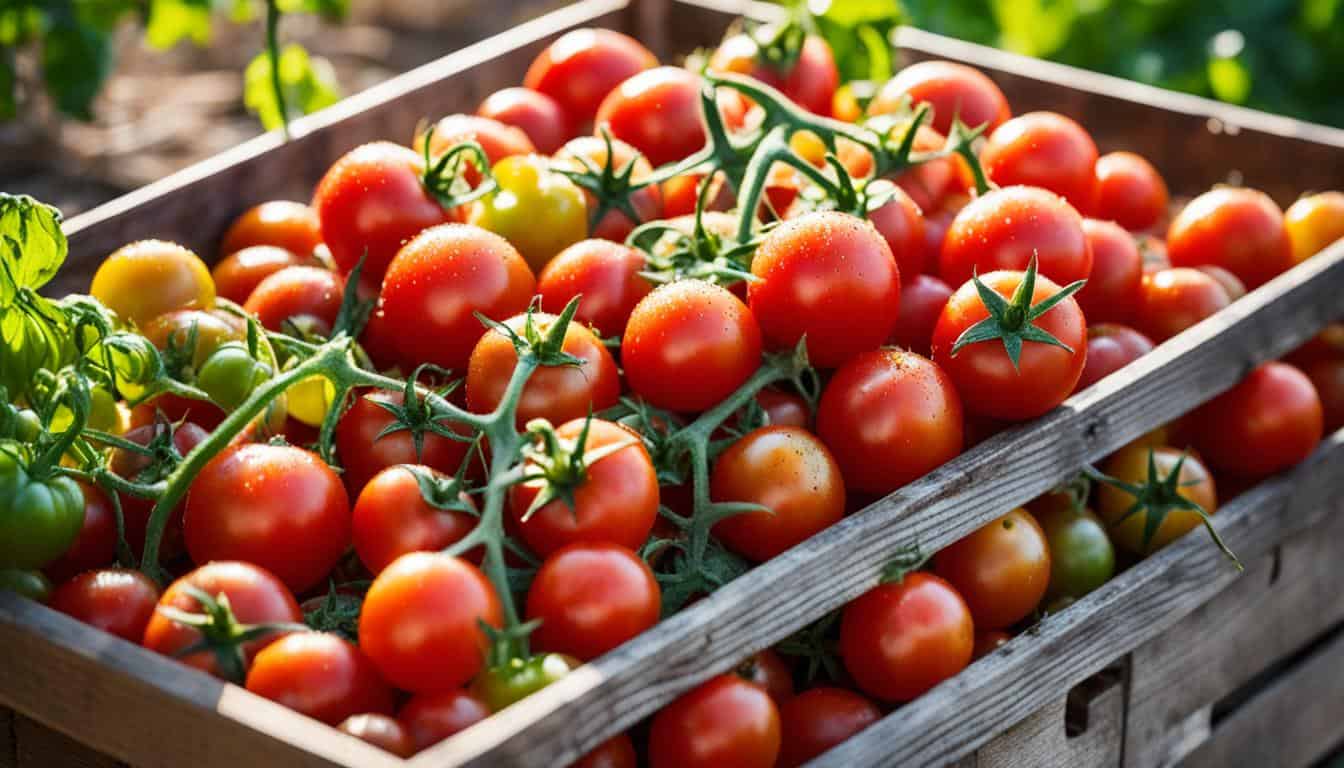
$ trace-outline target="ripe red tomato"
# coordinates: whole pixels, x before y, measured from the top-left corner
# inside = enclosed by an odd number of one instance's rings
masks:
[[[232,223],[222,239],[219,252],[224,257],[254,246],[272,246],[286,251],[301,259],[309,258],[315,249],[323,242],[320,222],[316,211],[304,203],[282,200],[263,202],[247,210]]]
[[[636,74],[623,82],[608,94],[597,111],[596,122],[598,129],[607,128],[612,136],[630,144],[642,153],[656,166],[683,159],[705,146],[706,136],[700,105],[701,79],[694,73],[677,67],[663,66]]]
[[[115,558],[116,542],[116,521],[114,511],[107,497],[100,488],[84,481],[78,481],[84,500],[84,515],[81,530],[66,552],[43,568],[43,573],[55,583],[64,582],[86,571],[108,565]]]
[[[1298,369],[1285,363],[1271,362],[1255,368],[1239,384],[1200,407],[1189,416],[1196,448],[1212,469],[1248,479],[1259,479],[1291,467],[1309,456],[1321,439],[1323,431],[1323,407],[1311,380]]]
[[[493,587],[481,571],[467,561],[437,553],[416,552],[400,556],[377,576],[366,595],[359,622],[360,645],[388,682],[412,693],[452,691],[461,687],[483,669],[488,641],[480,622],[499,628],[502,624],[502,608]]]
[[[126,538],[134,553],[142,556],[148,524],[154,505],[154,501],[123,493],[120,496]],[[129,480],[140,482],[162,479],[145,475],[153,463],[151,458],[141,453],[114,448],[108,467],[116,474]],[[186,504],[179,504],[171,513],[163,531],[159,552],[161,560],[170,560],[184,551],[183,527],[183,510]],[[172,428],[172,445],[178,456],[185,456],[209,435],[204,429],[190,422],[183,422]],[[144,446],[154,443],[163,443],[170,426],[161,422],[132,428],[123,436],[126,440]]]
[[[256,694],[279,703],[302,714],[333,726],[356,714],[364,713],[391,714],[394,706],[394,692],[381,678],[371,662],[357,646],[334,634],[314,632],[302,632],[286,635],[257,653],[247,675],[246,688]]]
[[[834,95],[839,83],[839,74],[830,46],[823,38],[813,35],[805,37],[795,59],[784,69],[768,61],[753,35],[742,33],[726,38],[709,58],[709,71],[743,74],[756,79],[778,90],[795,103],[816,114],[829,116]]]
[[[1314,360],[1303,364],[1301,370],[1310,379],[1322,402],[1324,429],[1326,433],[1332,433],[1344,426],[1344,357],[1330,357]],[[46,570],[51,571],[51,565]]]
[[[1274,201],[1262,192],[1247,188],[1218,187],[1190,201],[1172,221],[1167,234],[1167,251],[1172,264],[1179,267],[1217,266],[1227,269],[1252,290],[1294,265],[1292,247],[1282,213]]]
[[[956,588],[968,605],[976,628],[983,630],[1006,628],[1028,616],[1040,603],[1050,582],[1051,564],[1049,545],[1039,523],[1025,510],[1019,508],[985,525],[937,553],[934,562],[935,572]]]
[[[624,442],[626,446],[588,465],[585,475],[573,490],[573,509],[561,498],[539,508],[525,522],[521,519],[540,492],[539,484],[523,483],[510,488],[509,506],[522,538],[531,550],[546,558],[564,546],[576,543],[609,543],[636,550],[644,544],[658,516],[659,494],[656,472],[646,448],[638,436],[617,424],[600,419],[590,421],[585,453]],[[563,439],[576,440],[586,421],[581,418],[560,425],[555,432]]]
[[[1111,220],[1131,231],[1146,230],[1158,224],[1167,213],[1169,194],[1165,181],[1157,170],[1142,156],[1129,152],[1110,152],[1099,157],[1096,162],[1097,194],[1093,213],[1098,219]]]
[[[763,562],[798,544],[841,519],[845,509],[845,492],[840,468],[820,440],[804,429],[798,427],[768,426],[751,432],[733,444],[717,458],[712,471],[711,496],[715,502],[748,502],[766,506],[771,512],[750,512],[729,517],[715,525],[714,533],[727,548],[756,562]]]
[[[893,181],[905,191],[927,216],[947,207],[950,195],[968,193],[974,186],[974,178],[969,165],[960,156],[947,156],[923,162],[898,174]],[[911,148],[917,152],[931,152],[943,149],[946,144],[946,136],[925,124],[920,124]],[[854,154],[855,164],[845,164],[852,174],[861,177],[867,174],[871,167],[871,155]],[[847,145],[841,143],[837,148],[842,150]]]
[[[1013,637],[1004,630],[987,630],[982,632],[976,631],[973,654],[973,660],[977,660],[993,652],[1009,642]]]
[[[915,63],[904,68],[881,88],[869,106],[869,114],[880,114],[897,111],[906,95],[914,104],[927,103],[933,108],[931,125],[942,134],[948,133],[955,117],[971,128],[987,124],[986,135],[1011,118],[1011,112],[1005,96],[995,83],[980,71],[959,63],[935,60]]]
[[[974,640],[973,622],[967,604],[954,588],[941,578],[929,573],[917,572],[906,575],[901,582],[879,585],[850,603],[842,612],[839,652],[847,670],[864,693],[886,702],[910,701],[967,666],[971,658]]]
[[[1134,316],[1137,329],[1159,344],[1230,305],[1231,300],[1225,287],[1209,274],[1195,269],[1175,267],[1158,270],[1144,274],[1141,283],[1138,310]]]
[[[881,719],[881,712],[875,704],[857,693],[838,687],[818,687],[804,692],[780,705],[781,730],[783,735],[782,746],[777,768],[796,768],[838,745]]]
[[[661,188],[656,184],[650,184],[630,194],[627,201],[637,216],[637,221],[618,208],[609,208],[595,224],[590,223],[599,203],[591,192],[584,192],[589,214],[591,237],[619,242],[623,242],[638,224],[660,218],[663,214],[663,202]],[[602,137],[582,136],[570,140],[555,155],[555,162],[560,166],[582,171],[586,166],[581,158],[585,159],[595,168],[602,169],[608,166],[607,142]],[[639,182],[653,172],[650,163],[632,145],[618,139],[611,139],[612,172],[622,173],[633,163],[630,176],[631,182]]]
[[[778,653],[770,649],[763,649],[739,664],[735,671],[738,676],[763,688],[778,706],[793,696],[794,692],[793,670]]]
[[[641,71],[658,66],[657,58],[635,39],[611,30],[595,28],[586,28],[567,32],[545,49],[530,65],[523,82],[526,88],[542,92],[557,101],[568,115],[572,126],[578,132],[586,132],[605,97],[622,82]]]
[[[491,167],[507,157],[534,154],[537,150],[527,133],[521,129],[488,117],[458,113],[446,116],[435,123],[433,136],[430,141],[430,151],[433,156],[441,155],[458,144],[473,141],[480,145]],[[464,179],[474,186],[480,177],[479,172],[473,167],[464,173]],[[424,134],[418,132],[412,141],[412,149],[423,152]]]
[[[1000,420],[1024,420],[1040,416],[1064,401],[1073,390],[1081,374],[1086,359],[1086,324],[1081,310],[1073,297],[1068,297],[1031,322],[1066,345],[1068,349],[1041,342],[1027,341],[1022,344],[1018,365],[1014,366],[1001,340],[995,339],[969,344],[953,355],[951,350],[956,341],[967,329],[988,317],[989,313],[972,282],[967,282],[952,295],[935,328],[932,345],[934,360],[953,381],[968,411]],[[981,276],[982,283],[1006,299],[1014,295],[1025,275],[1016,271],[998,271]],[[1059,292],[1061,288],[1048,278],[1037,276],[1030,304],[1034,306]]]
[[[1095,206],[1097,183],[1095,168],[1098,157],[1096,145],[1083,127],[1069,118],[1054,112],[1032,112],[1011,119],[994,130],[980,154],[980,161],[988,178],[1000,186],[1021,185],[1041,187],[1062,196],[1078,211],[1089,214]]]
[[[398,714],[398,719],[403,723],[410,734],[415,752],[423,751],[490,716],[491,712],[484,702],[464,689],[457,688],[431,693],[417,693],[408,700]]]
[[[541,92],[524,87],[508,87],[492,93],[477,108],[476,115],[516,128],[524,132],[538,152],[549,155],[559,149],[571,134],[567,116],[558,102]]]
[[[934,328],[943,309],[952,295],[952,289],[939,278],[929,275],[917,274],[911,279],[903,281],[899,316],[888,342],[926,357],[931,354],[931,342]]]
[[[1328,191],[1303,197],[1293,203],[1285,213],[1285,225],[1290,238],[1295,262],[1300,262],[1319,252],[1344,236],[1344,192]]]
[[[629,319],[622,343],[622,360],[630,389],[654,406],[680,412],[704,411],[728,397],[758,369],[762,349],[761,332],[752,311],[727,289],[698,280],[680,280],[657,288],[637,304]]]
[[[1230,299],[1234,301],[1244,296],[1248,292],[1243,282],[1229,271],[1221,267],[1210,265],[1204,265],[1194,268],[1214,278],[1226,291]]]
[[[812,414],[807,402],[800,395],[768,387],[758,392],[755,399],[764,411],[768,419],[768,425],[811,429]]]
[[[817,414],[818,434],[835,457],[849,490],[885,494],[915,479],[957,456],[963,448],[962,403],[948,375],[931,361],[912,353],[886,348],[859,355],[837,371],[825,389]]]
[[[133,643],[140,643],[159,599],[159,589],[150,579],[137,571],[116,568],[85,571],[57,587],[48,603],[51,608],[71,616],[85,623]]]
[[[188,585],[216,598],[226,596],[234,616],[239,623],[250,624],[302,621],[302,614],[292,594],[280,580],[264,569],[252,564],[240,562],[216,561],[202,566],[184,576],[168,587],[157,604],[196,614],[202,611],[198,601],[184,590]],[[177,659],[183,663],[218,677],[225,675],[213,653],[207,649],[182,656],[178,655],[181,651],[199,643],[203,637],[198,629],[174,621],[160,612],[154,612],[145,630],[141,645],[151,650]],[[247,659],[278,638],[279,634],[268,634],[242,645],[242,649]]]
[[[502,237],[472,225],[450,224],[426,229],[404,246],[388,268],[381,295],[382,308],[399,356],[409,368],[427,361],[445,368],[462,370],[485,328],[473,314],[477,312],[500,321],[525,310],[536,286],[534,275],[518,251]]]
[[[541,367],[532,374],[521,392],[516,418],[519,428],[540,417],[558,425],[617,405],[621,390],[619,372],[611,354],[595,334],[580,324],[572,322],[566,328],[562,351],[582,361],[576,365]],[[490,329],[477,343],[469,360],[465,387],[468,409],[478,413],[491,413],[501,402],[518,362],[518,354],[511,339],[496,329]],[[529,316],[540,334],[546,335],[556,320],[555,315],[533,313]],[[503,323],[521,335],[529,315],[517,315]]]
[[[347,718],[338,725],[337,729],[401,758],[411,758],[415,752],[415,747],[408,730],[397,720],[389,716],[373,713],[361,713]]]
[[[940,255],[939,274],[950,286],[961,286],[977,271],[982,276],[994,270],[1025,270],[1032,256],[1037,256],[1040,274],[1062,285],[1088,278],[1092,271],[1093,257],[1083,226],[1082,217],[1063,199],[1041,188],[1016,186],[993,190],[972,201],[956,215],[946,233]]]
[[[426,189],[421,179],[425,170],[423,156],[414,150],[388,142],[373,142],[352,150],[334,163],[319,182],[314,195],[313,206],[321,223],[321,233],[339,270],[346,275],[364,258],[360,281],[376,290],[396,253],[409,240],[426,228],[449,221],[452,217]]]
[[[319,333],[330,333],[340,309],[344,290],[344,281],[337,274],[321,268],[305,266],[295,266],[282,269],[262,280],[247,299],[243,309],[255,315],[265,329],[280,332],[284,320],[305,318],[317,322],[313,329]]]
[[[569,246],[549,262],[540,274],[537,287],[545,311],[559,313],[574,296],[582,296],[574,320],[593,327],[601,335],[618,337],[623,334],[630,314],[638,302],[652,290],[653,285],[639,274],[647,266],[645,254],[623,244],[600,239],[589,239]]]
[[[1086,285],[1075,295],[1089,323],[1112,322],[1127,322],[1133,316],[1139,301],[1143,267],[1142,258],[1135,240],[1125,229],[1112,222],[1085,218],[1083,226],[1093,257],[1092,268]]]
[[[867,214],[869,220],[886,241],[898,266],[900,276],[907,281],[924,272],[926,258],[924,217],[920,207],[900,186],[891,191],[892,199]]]
[[[586,661],[604,654],[656,624],[659,618],[661,599],[659,587],[649,566],[631,550],[609,543],[575,543],[564,547],[549,556],[537,571],[527,594],[526,619],[542,621],[532,637],[537,650],[567,654]]]
[[[638,757],[633,744],[629,736],[625,734],[619,734],[604,742],[577,761],[569,768],[635,768],[638,764]]]
[[[344,470],[344,480],[351,496],[357,497],[368,482],[382,470],[400,464],[422,464],[446,474],[455,474],[466,456],[469,444],[426,431],[418,452],[411,430],[401,430],[378,436],[396,420],[380,403],[396,407],[404,405],[404,394],[400,392],[376,391],[354,398],[351,407],[338,421],[334,441]]]
[[[1111,323],[1102,323],[1089,326],[1088,331],[1086,362],[1075,388],[1075,392],[1081,391],[1146,354],[1154,348],[1153,342],[1142,334],[1127,326]]]
[[[217,296],[241,304],[245,302],[259,284],[267,277],[288,267],[312,264],[311,258],[300,257],[285,249],[267,245],[255,245],[232,253],[215,264],[212,270],[212,277],[216,286]]]
[[[382,471],[366,484],[356,500],[352,515],[352,537],[355,550],[364,566],[375,576],[401,555],[417,551],[438,551],[461,539],[473,530],[476,524],[476,516],[465,511],[436,508],[424,499],[417,478],[405,465],[397,465]],[[476,503],[465,492],[458,499],[473,511]]]
[[[715,768],[719,766],[733,766],[737,768],[772,768],[780,751],[781,735],[779,712],[768,694],[761,688],[734,675],[718,675],[678,698],[653,717],[649,739],[650,768]]]

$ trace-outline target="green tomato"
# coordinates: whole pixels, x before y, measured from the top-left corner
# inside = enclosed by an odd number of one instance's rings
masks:
[[[577,659],[561,654],[552,653],[532,657],[526,660],[515,658],[503,665],[489,668],[480,674],[471,684],[471,692],[487,704],[492,712],[496,712],[538,691],[563,677],[581,664]]]
[[[228,411],[233,411],[247,399],[255,388],[271,376],[271,367],[251,356],[245,344],[233,342],[220,345],[202,364],[197,374],[197,386],[208,394],[213,401]]]
[[[57,476],[41,479],[33,478],[10,450],[0,450],[0,566],[24,569],[41,568],[64,553],[74,541],[83,526],[85,501],[79,485],[69,477]]]
[[[561,250],[587,237],[588,231],[587,204],[582,190],[565,176],[551,171],[545,158],[535,155],[517,155],[501,159],[491,170],[499,188],[479,200],[471,209],[471,223],[501,235],[513,245],[537,274]]]
[[[11,591],[40,603],[45,603],[49,600],[53,588],[51,583],[46,576],[39,571],[7,568],[0,568],[0,591]]]
[[[1046,536],[1051,556],[1051,576],[1046,598],[1049,602],[1058,598],[1080,599],[1109,580],[1115,573],[1115,556],[1114,549],[1104,525],[1091,510],[1057,508],[1038,515],[1038,520]]]

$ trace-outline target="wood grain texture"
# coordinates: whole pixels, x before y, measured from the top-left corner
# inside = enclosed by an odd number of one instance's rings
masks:
[[[1125,706],[1124,689],[1120,679],[1112,679],[1105,687],[1089,696],[1087,703],[1087,729],[1076,736],[1066,735],[1067,697],[1061,696],[981,748],[964,764],[969,768],[1118,768],[1121,761]]]

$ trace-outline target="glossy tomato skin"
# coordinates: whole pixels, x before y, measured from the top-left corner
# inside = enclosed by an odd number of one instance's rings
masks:
[[[508,87],[492,93],[479,105],[476,114],[522,130],[540,153],[551,154],[561,147],[571,134],[567,116],[558,102],[541,92],[521,87]]]
[[[974,641],[974,628],[967,604],[953,587],[941,578],[930,573],[918,572],[906,575],[901,582],[879,585],[850,603],[842,612],[839,651],[846,668],[864,693],[885,702],[904,702],[912,700],[942,681],[956,674],[970,662]]]
[[[768,426],[750,432],[732,445],[716,459],[711,476],[711,499],[717,502],[746,502],[764,505],[772,512],[748,512],[728,518],[715,525],[714,533],[727,548],[755,562],[763,562],[798,544],[841,519],[845,508],[845,491],[840,469],[824,444],[807,430],[798,427]]]
[[[1321,401],[1310,379],[1298,369],[1285,363],[1271,362],[1257,367],[1236,386],[1197,409],[1191,416],[1192,434],[1202,456],[1213,470],[1252,480],[1259,479],[1294,466],[1310,455],[1322,438],[1324,417]]]
[[[335,273],[321,268],[305,266],[293,266],[280,270],[262,280],[252,292],[243,307],[246,311],[256,316],[265,329],[279,332],[286,319],[310,318],[318,322],[317,330],[330,332],[339,312],[344,291],[344,281]]]
[[[596,335],[579,323],[571,322],[566,329],[562,350],[582,362],[576,365],[541,367],[533,373],[522,390],[516,416],[517,427],[521,428],[533,419],[541,418],[558,425],[617,405],[621,389],[619,374],[614,358]],[[468,408],[475,413],[490,413],[500,404],[518,363],[518,354],[511,339],[497,329],[490,329],[477,343],[468,364],[465,388]],[[531,313],[530,318],[540,334],[547,334],[557,318],[546,313]],[[517,315],[503,322],[506,326],[521,335],[529,315]]]
[[[902,280],[907,282],[924,271],[926,258],[924,217],[921,207],[898,185],[891,193],[892,199],[876,209],[868,212],[868,219],[886,241],[898,266],[898,270]]]
[[[425,169],[422,154],[406,147],[383,141],[361,145],[337,160],[317,184],[312,205],[321,224],[323,238],[339,270],[346,275],[364,258],[361,281],[376,290],[398,249],[424,229],[449,221],[451,217],[420,181]]]
[[[971,202],[955,216],[943,240],[938,273],[949,285],[960,286],[972,277],[973,272],[982,275],[997,270],[1025,270],[1033,254],[1037,257],[1039,273],[1061,285],[1088,278],[1092,269],[1093,257],[1079,213],[1061,197],[1036,187],[1013,186],[990,191]]]
[[[399,464],[422,464],[445,474],[456,474],[470,444],[426,431],[418,452],[411,431],[402,429],[380,436],[396,419],[379,403],[398,407],[404,405],[404,394],[400,392],[375,391],[365,393],[353,399],[353,403],[337,423],[335,443],[344,471],[343,478],[351,496],[356,498],[368,482],[381,471]]]
[[[657,58],[646,48],[633,38],[614,31],[596,28],[585,28],[566,33],[545,49],[530,65],[524,79],[524,87],[542,92],[557,101],[569,116],[571,123],[578,132],[585,132],[592,122],[604,98],[623,81],[640,72],[658,66]]]
[[[347,718],[338,725],[337,729],[401,758],[409,758],[415,754],[414,744],[408,731],[398,720],[386,715],[374,713],[360,713]]]
[[[585,237],[588,232],[587,205],[583,191],[567,177],[551,170],[550,162],[539,154],[508,156],[491,169],[499,188],[472,204],[468,218],[471,223],[502,236],[517,249],[533,270],[540,270],[560,251]]]
[[[211,274],[216,286],[217,296],[241,304],[245,302],[257,286],[267,277],[288,267],[310,265],[311,261],[282,248],[266,245],[254,245],[232,253],[215,264]]]
[[[757,686],[733,675],[720,675],[709,680],[671,703],[653,718],[649,743],[650,768],[715,768],[719,766],[734,766],[738,768],[769,768],[775,764],[781,745],[780,717],[777,708],[767,693]]]
[[[1172,264],[1179,267],[1218,266],[1229,270],[1250,289],[1255,289],[1294,264],[1292,247],[1282,213],[1276,204],[1263,192],[1246,188],[1219,187],[1203,194],[1193,200],[1173,219],[1167,233],[1167,250]]]
[[[954,357],[950,350],[963,332],[989,315],[973,284],[968,282],[956,291],[944,309],[935,328],[932,346],[935,362],[945,370],[955,384],[967,409],[981,415],[1003,420],[1025,420],[1039,416],[1063,402],[1073,390],[1081,374],[1086,359],[1086,324],[1081,310],[1073,297],[1068,297],[1032,322],[1070,348],[1066,349],[1047,344],[1028,341],[1023,344],[1016,368],[1008,356],[1002,341],[994,339],[965,346]],[[981,282],[1005,298],[1013,295],[1022,280],[1024,272],[1001,271],[982,275]],[[1056,294],[1061,288],[1048,278],[1037,276],[1031,302],[1033,306]]]
[[[1085,219],[1082,224],[1094,259],[1087,283],[1075,296],[1089,323],[1114,322],[1127,322],[1131,319],[1139,301],[1143,269],[1142,258],[1135,240],[1126,230],[1113,222]]]
[[[487,718],[491,713],[485,703],[464,689],[456,688],[434,693],[417,693],[408,700],[398,714],[398,718],[405,726],[409,733],[416,752],[422,751]]]
[[[813,35],[806,36],[792,65],[785,70],[774,66],[766,60],[757,42],[751,35],[743,33],[726,38],[710,57],[709,66],[711,71],[733,73],[750,76],[780,91],[792,101],[815,114],[829,115],[836,90],[839,84],[839,73],[830,47],[823,38]]]
[[[642,153],[656,166],[683,159],[703,147],[706,139],[700,104],[700,78],[687,70],[669,66],[663,66],[636,74],[623,82],[608,94],[597,111],[596,123],[599,130],[605,127],[616,138],[628,143]]]
[[[763,688],[769,694],[776,704],[780,705],[794,695],[793,670],[778,653],[770,649],[763,649],[739,664],[735,671],[738,676]]]
[[[1050,549],[1044,533],[1035,518],[1024,509],[1017,509],[989,523],[937,553],[934,562],[935,572],[954,586],[965,599],[977,628],[982,630],[1006,628],[1028,616],[1037,606],[1046,593],[1051,577]]]
[[[1101,323],[1089,326],[1088,333],[1086,363],[1075,387],[1074,392],[1081,391],[1146,354],[1155,347],[1149,338],[1127,326],[1110,323]]]
[[[796,768],[838,745],[871,725],[881,718],[881,712],[876,705],[861,695],[839,687],[820,687],[805,691],[780,706],[781,729],[783,736],[778,768]]]
[[[373,665],[356,645],[334,634],[314,632],[299,632],[282,637],[259,652],[248,671],[246,686],[249,691],[332,726],[360,713],[392,714],[394,706],[393,691],[380,677]]]
[[[941,313],[953,293],[952,289],[939,278],[929,275],[917,274],[911,279],[903,281],[899,316],[890,338],[890,343],[925,357],[931,355],[931,342],[934,328]]]
[[[872,225],[850,215],[836,212],[816,212],[783,222],[765,236],[752,261],[752,273],[759,279],[748,286],[749,304],[768,344],[775,349],[790,349],[806,336],[809,361],[818,367],[833,368],[860,353],[875,349],[887,339],[898,318],[900,299],[900,275],[889,246]]]
[[[1310,380],[1317,392],[1322,404],[1324,429],[1327,434],[1332,433],[1344,426],[1344,357],[1330,357],[1303,363],[1301,370]]]
[[[1011,119],[994,130],[980,154],[980,160],[986,174],[991,181],[1002,186],[1026,185],[1044,188],[1061,196],[1080,212],[1090,213],[1095,205],[1097,183],[1095,170],[1098,154],[1092,138],[1082,126],[1069,118],[1054,112],[1031,112]]]
[[[134,553],[142,556],[148,524],[154,505],[153,501],[123,493],[120,499],[125,527],[125,535]],[[183,521],[184,502],[174,508],[164,529],[159,551],[161,559],[170,559],[184,552]],[[122,449],[114,449],[108,467],[119,476],[133,481],[147,479],[140,476],[151,463],[149,456]],[[173,430],[173,445],[178,455],[185,456],[209,435],[205,430],[191,422],[183,422]],[[133,428],[122,437],[128,441],[147,446],[157,437],[164,434],[168,427],[160,422]]]
[[[385,469],[376,475],[366,484],[355,502],[352,514],[352,538],[356,553],[369,572],[375,576],[401,555],[416,551],[438,551],[463,538],[475,528],[477,518],[465,511],[437,509],[424,499],[416,476],[404,464]],[[460,500],[474,511],[476,503],[466,493],[461,493]]]
[[[656,473],[646,448],[636,434],[615,423],[594,418],[589,425],[586,453],[621,442],[627,445],[588,465],[585,480],[573,490],[574,506],[573,510],[562,500],[556,500],[538,509],[525,521],[521,520],[540,490],[536,486],[526,483],[513,486],[509,494],[510,513],[524,541],[532,551],[544,557],[551,555],[564,546],[577,543],[610,543],[636,550],[644,544],[658,516],[659,492]],[[556,431],[560,438],[575,440],[582,431],[585,419],[581,418],[560,425]]]
[[[758,369],[762,349],[761,330],[751,310],[727,289],[697,280],[680,280],[657,288],[637,304],[628,321],[622,344],[622,360],[630,389],[657,407],[688,413],[706,410],[729,396]]]
[[[574,763],[570,768],[635,768],[638,764],[638,757],[633,742],[627,734],[619,734],[604,742]]]
[[[262,203],[247,210],[232,223],[222,239],[219,251],[221,255],[228,256],[248,248],[258,246],[270,246],[287,251],[300,259],[307,259],[322,242],[321,224],[315,210],[307,204],[293,201],[277,200]]]
[[[84,498],[84,516],[81,529],[75,540],[61,556],[43,567],[43,572],[55,583],[64,582],[84,572],[111,564],[115,557],[116,543],[116,522],[115,513],[108,498],[99,487],[84,481],[77,481]]]
[[[103,260],[93,278],[89,293],[123,319],[142,326],[163,313],[184,309],[209,310],[213,308],[216,294],[214,284],[207,267],[195,253],[178,244],[155,240],[143,240],[123,246]]]
[[[473,142],[479,144],[492,168],[506,158],[535,153],[536,148],[526,133],[520,129],[487,117],[459,113],[446,116],[435,124],[434,133],[430,140],[430,154],[436,158],[459,144]],[[474,162],[461,167],[461,178],[474,188],[481,179],[480,171]],[[426,134],[417,132],[412,141],[412,149],[423,154]]]
[[[562,311],[567,303],[576,296],[582,296],[574,320],[590,326],[604,336],[622,336],[631,313],[640,300],[652,290],[653,285],[639,274],[647,265],[646,257],[640,251],[620,243],[599,239],[587,239],[566,248],[547,264],[540,274],[537,287],[545,311],[555,313]]]
[[[630,167],[630,181],[638,183],[653,171],[649,161],[631,145],[618,139],[611,139],[611,156],[609,160],[605,137],[581,136],[566,143],[555,155],[555,161],[563,167],[579,170],[586,169],[585,158],[594,168],[603,169],[609,165],[613,173],[625,173],[625,168]],[[589,218],[590,237],[623,243],[637,225],[663,217],[663,199],[660,185],[651,184],[631,193],[626,201],[636,214],[636,219],[632,219],[626,212],[614,207],[608,209],[596,222],[591,221],[597,211],[598,199],[590,192],[584,191]]]
[[[1293,203],[1285,213],[1285,226],[1288,232],[1295,262],[1299,263],[1322,250],[1344,236],[1344,192],[1329,191],[1303,197]]]
[[[50,607],[97,628],[133,643],[139,643],[159,601],[159,589],[150,579],[137,571],[115,568],[85,571],[57,587],[50,598]]]
[[[962,402],[946,372],[929,360],[909,352],[886,348],[859,355],[836,372],[824,391],[817,415],[817,433],[836,459],[848,490],[885,494],[921,476],[958,455],[964,446]]]
[[[1160,343],[1216,313],[1231,303],[1231,298],[1223,285],[1207,273],[1191,268],[1174,267],[1149,272],[1141,279],[1139,307],[1135,317],[1136,328],[1156,343]]]
[[[598,657],[653,626],[658,621],[661,604],[659,587],[649,566],[631,550],[613,544],[599,543],[574,543],[556,551],[543,562],[528,590],[526,612],[527,620],[540,619],[542,623],[532,636],[535,647],[540,650],[571,655],[585,661]]]
[[[1115,573],[1115,557],[1114,548],[1103,522],[1089,509],[1078,510],[1068,505],[1039,511],[1033,506],[1031,512],[1040,525],[1048,543],[1051,566],[1049,585],[1045,598],[1047,602],[1063,599],[1080,599],[1109,580]]]
[[[1141,485],[1148,481],[1149,448],[1153,449],[1153,461],[1160,479],[1166,479],[1180,461],[1181,467],[1179,495],[1200,505],[1208,515],[1215,513],[1218,505],[1217,491],[1213,477],[1199,457],[1174,448],[1162,446],[1154,447],[1137,442],[1126,446],[1110,456],[1102,466],[1102,472],[1123,481]],[[1097,489],[1097,513],[1108,525],[1108,534],[1118,547],[1136,555],[1146,555],[1158,550],[1202,524],[1202,520],[1195,512],[1178,509],[1168,511],[1146,547],[1144,540],[1144,531],[1150,511],[1146,508],[1124,518],[1136,500],[1132,494],[1107,484],[1100,484]]]
[[[1142,155],[1121,151],[1101,155],[1096,161],[1097,193],[1093,213],[1098,219],[1110,220],[1131,231],[1145,230],[1155,226],[1166,216],[1169,199],[1168,187],[1160,174]]]
[[[870,115],[897,111],[903,97],[908,95],[913,104],[928,103],[933,109],[931,125],[942,134],[948,133],[956,117],[971,128],[986,125],[986,136],[1011,117],[1011,111],[1006,98],[996,84],[980,71],[962,64],[946,61],[926,61],[907,66],[883,86],[869,106]]]
[[[983,632],[977,631],[975,637],[975,643],[973,653],[973,660],[977,660],[995,651],[1010,641],[1013,636],[1002,630],[988,630]]]
[[[807,402],[803,397],[794,393],[768,387],[758,392],[755,399],[764,411],[768,419],[768,426],[796,427],[810,429],[812,425],[813,415]]]
[[[399,357],[408,368],[427,361],[456,371],[464,369],[474,345],[486,330],[473,313],[478,312],[499,321],[525,310],[535,288],[535,277],[518,251],[501,236],[471,225],[447,224],[423,231],[401,249],[388,268],[381,295],[382,307]]]

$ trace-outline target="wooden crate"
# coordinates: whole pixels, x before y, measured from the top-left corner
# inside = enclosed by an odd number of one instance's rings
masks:
[[[16,711],[0,728],[0,765],[282,766],[564,765],[609,736],[636,723],[682,692],[868,590],[892,554],[913,544],[935,550],[1069,477],[1081,467],[1228,388],[1256,364],[1286,352],[1340,314],[1344,250],[1334,246],[1029,425],[998,436],[767,564],[538,694],[409,761],[399,760],[302,716],[8,594],[0,600],[0,702]],[[1251,567],[1240,577],[1200,536],[1192,536],[1149,559],[818,761],[819,765],[936,765],[967,759],[989,765],[1155,765],[1179,753],[1207,761],[1268,744],[1253,731],[1271,723],[1321,736],[1344,715],[1329,669],[1340,644],[1327,639],[1234,710],[1214,704],[1321,633],[1275,634],[1260,659],[1210,668],[1203,688],[1184,685],[1191,636],[1242,610],[1257,573],[1312,573],[1323,582],[1303,592],[1333,596],[1341,585],[1329,573],[1330,553],[1313,550],[1344,486],[1344,436],[1336,435],[1303,467],[1254,489],[1216,515],[1219,529]],[[294,124],[292,142],[268,135],[68,222],[72,257],[52,291],[84,291],[96,261],[126,241],[151,236],[180,240],[208,257],[228,221],[247,206],[275,197],[305,198],[327,164],[359,142],[379,138],[408,139],[419,118],[472,109],[485,93],[517,82],[536,51],[566,29],[597,24],[636,33],[664,57],[715,42],[735,15],[771,13],[769,7],[721,0],[586,0],[444,58]],[[1147,154],[1164,171],[1176,194],[1196,194],[1231,174],[1288,202],[1299,190],[1335,187],[1344,176],[1344,133],[905,30],[897,40],[906,58],[951,57],[979,66],[999,82],[1018,111],[1048,107],[1076,117],[1094,132],[1103,151],[1123,147]],[[1318,719],[1298,718],[1282,705],[1303,689],[1323,697]],[[1088,727],[1070,739],[1062,713],[1073,711]]]

